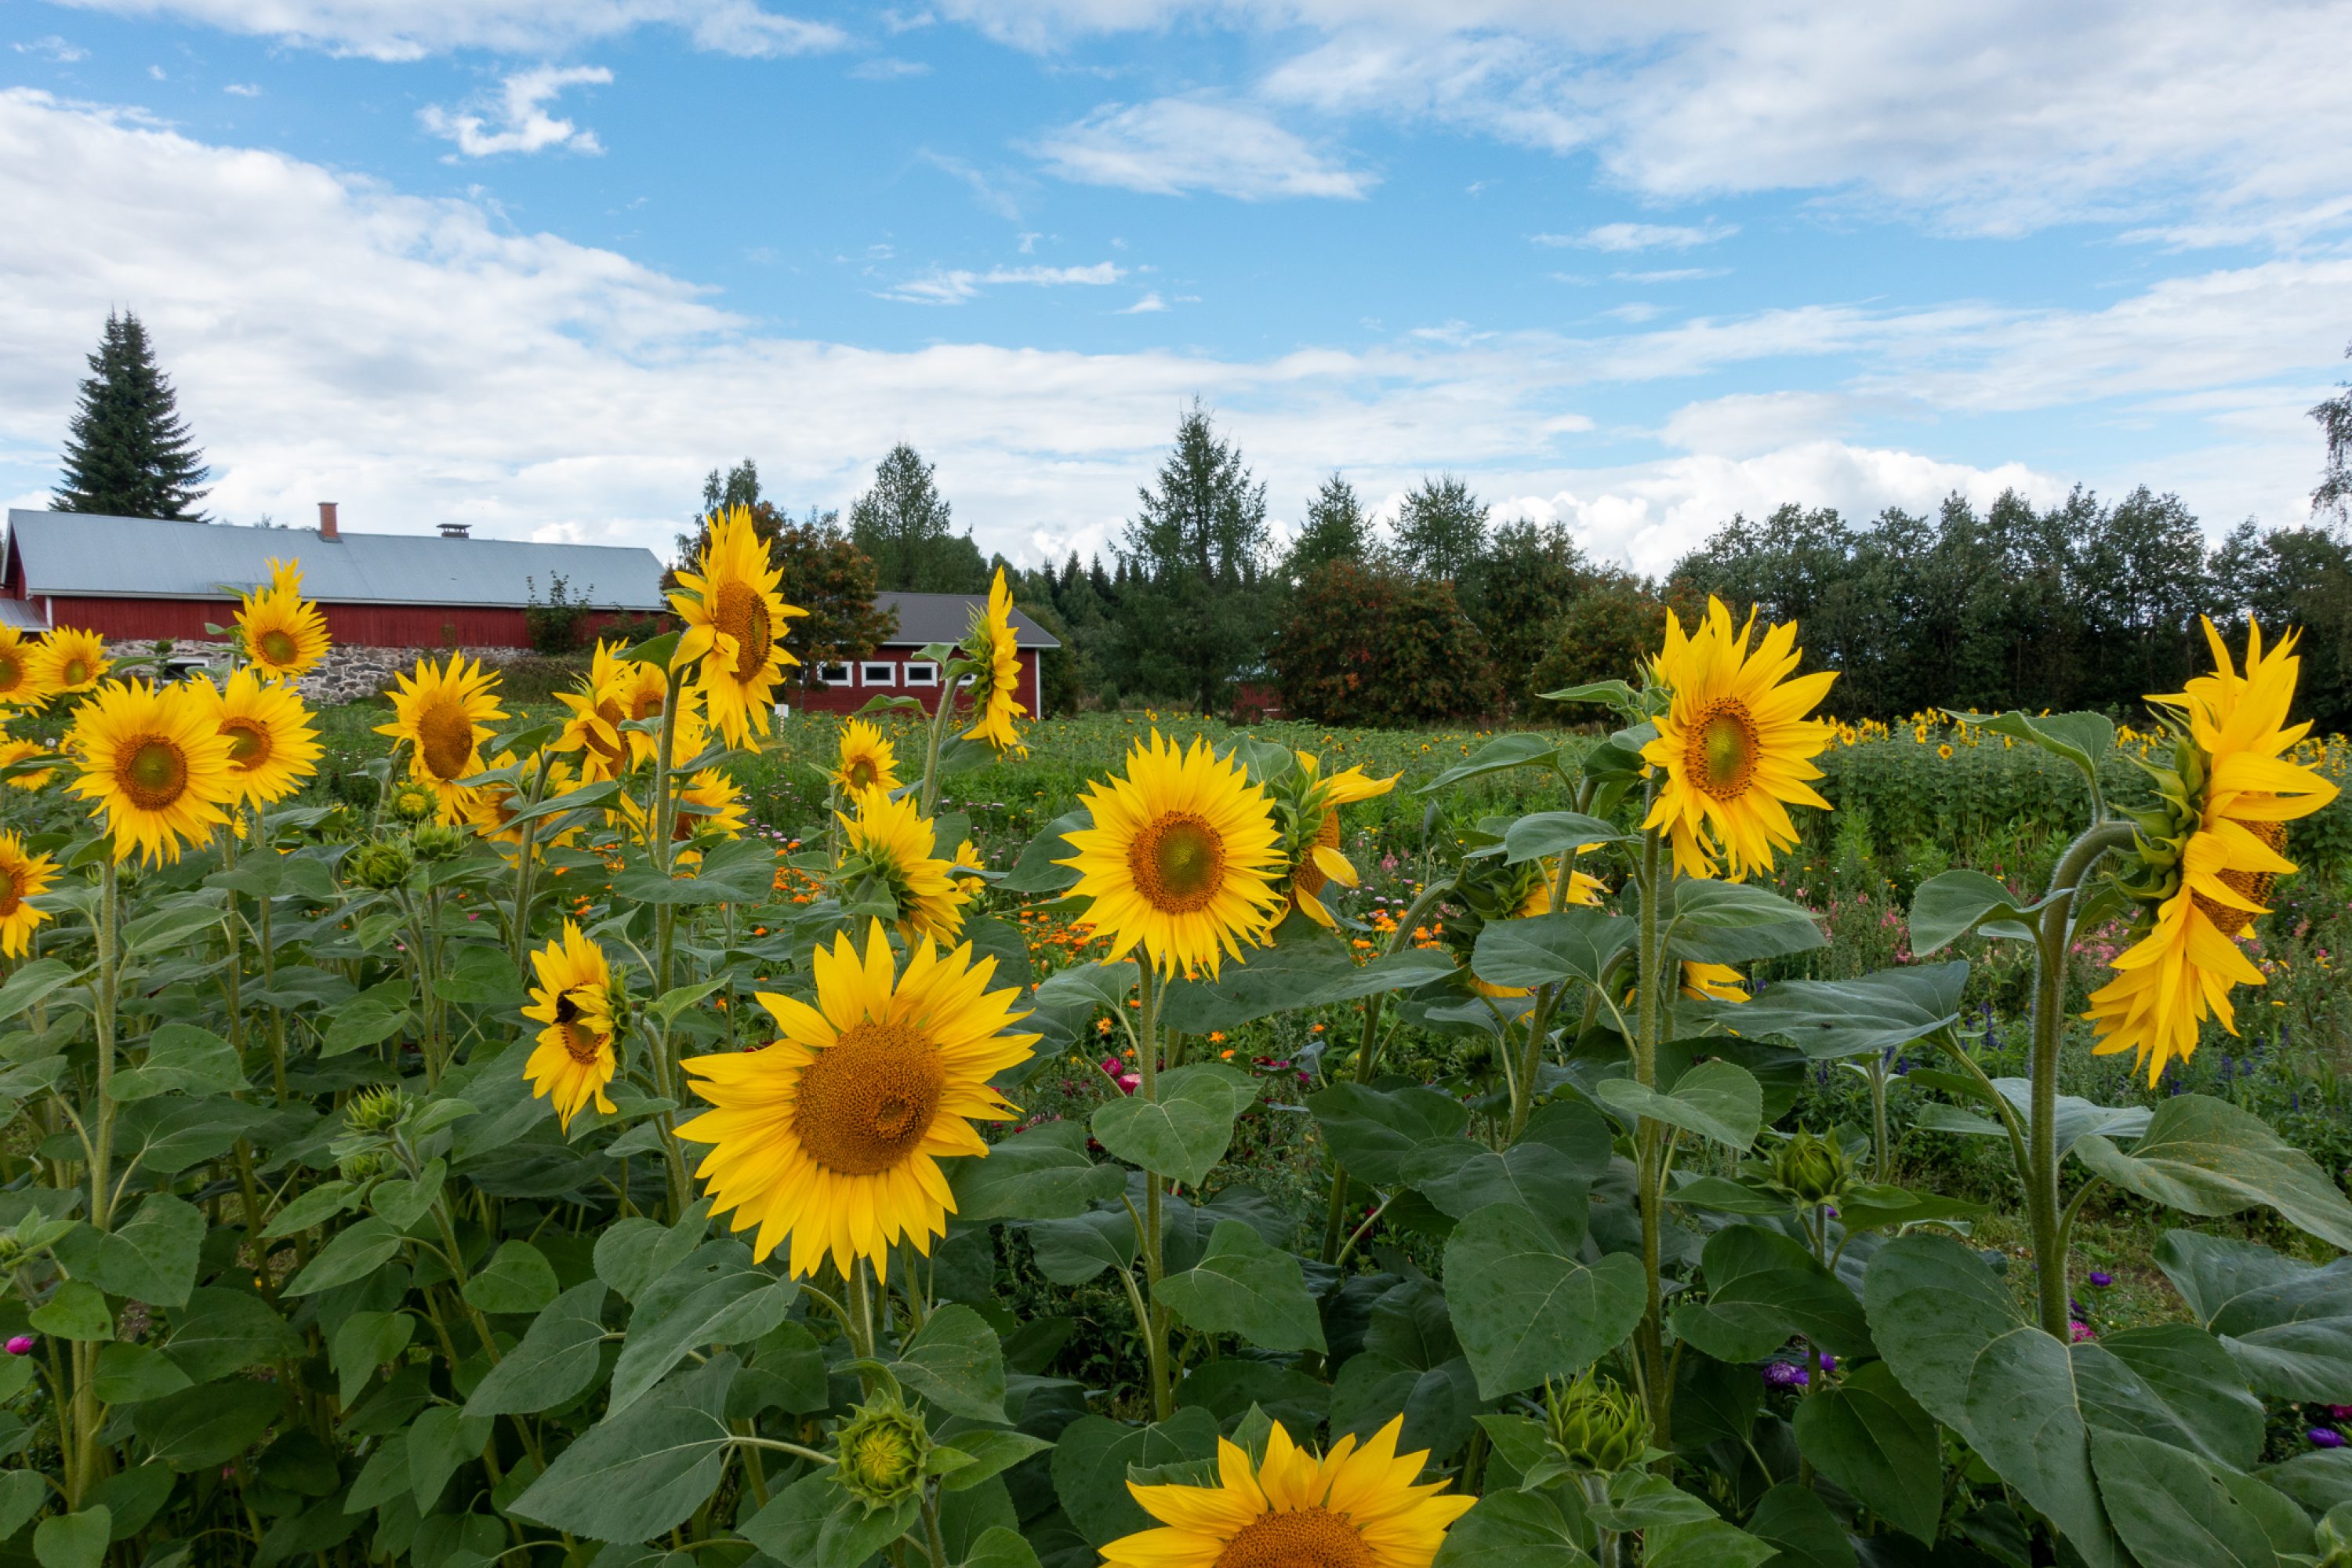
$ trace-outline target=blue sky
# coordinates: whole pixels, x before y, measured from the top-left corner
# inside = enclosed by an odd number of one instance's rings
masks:
[[[2075,483],[2179,490],[2217,532],[2244,517],[2299,523],[2319,456],[2305,410],[2336,381],[2352,329],[2352,117],[2336,67],[2352,54],[2352,9],[2343,5],[1915,4],[1892,16],[1822,6],[1589,5],[1528,0],[970,0],[897,11],[709,0],[15,0],[0,15],[0,498],[40,503],[86,351],[110,305],[146,318],[215,468],[221,516],[299,521],[332,498],[351,527],[420,531],[457,518],[488,533],[667,543],[710,466],[754,456],[780,500],[845,506],[891,441],[914,441],[982,544],[1028,560],[1113,540],[1179,411],[1197,395],[1244,447],[1284,523],[1335,467],[1386,506],[1425,472],[1464,472],[1501,515],[1560,518],[1597,553],[1659,570],[1728,516],[1793,500],[1863,512],[2018,487],[2050,500]]]

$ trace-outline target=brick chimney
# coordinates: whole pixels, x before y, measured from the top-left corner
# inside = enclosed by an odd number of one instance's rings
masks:
[[[319,534],[323,541],[339,541],[337,510],[339,503],[332,501],[320,501],[319,505]]]

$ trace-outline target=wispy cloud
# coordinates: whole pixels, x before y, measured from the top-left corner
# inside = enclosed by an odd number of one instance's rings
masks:
[[[249,99],[257,98],[262,95],[262,89],[257,84],[231,83],[225,85],[223,90],[229,95]]]
[[[1706,279],[1727,276],[1731,269],[1727,268],[1685,268],[1639,271],[1620,270],[1611,274],[1614,280],[1650,285]]]
[[[1004,180],[980,169],[964,159],[926,149],[917,153],[919,160],[958,180],[967,187],[979,205],[1009,222],[1018,222],[1022,216],[1021,203]]]
[[[603,67],[558,68],[544,66],[507,77],[495,101],[479,112],[450,110],[431,104],[419,110],[418,120],[428,133],[455,142],[461,155],[477,158],[509,153],[532,153],[558,147],[590,155],[604,151],[593,132],[549,113],[548,105],[565,89],[576,86],[610,84],[613,72]]]
[[[1148,292],[1134,303],[1118,310],[1116,314],[1128,315],[1165,312],[1171,308],[1157,290]]]
[[[1614,253],[1625,253],[1661,248],[1684,248],[1718,242],[1738,233],[1738,225],[1718,223],[1711,219],[1698,226],[1672,226],[1628,222],[1611,223],[1575,233],[1539,233],[1530,237],[1531,242],[1542,247],[1585,248]]]
[[[929,63],[893,57],[875,57],[858,63],[847,73],[853,78],[865,80],[884,81],[902,79],[929,74],[932,68]]]
[[[89,51],[56,35],[48,35],[37,39],[14,43],[11,47],[15,52],[40,57],[62,64],[75,63],[89,58]]]
[[[1160,195],[1184,195],[1200,191],[1252,201],[1293,197],[1361,199],[1380,182],[1377,174],[1345,165],[1253,109],[1205,96],[1166,98],[1134,105],[1108,105],[1040,139],[1034,149],[1050,173],[1074,183],[1114,186]]]
[[[938,269],[878,292],[881,298],[929,305],[958,305],[977,297],[984,289],[999,285],[1055,286],[1108,286],[1127,276],[1126,269],[1108,261],[1085,266],[994,268],[983,271],[965,269]]]
[[[142,16],[164,16],[341,54],[403,62],[462,49],[480,49],[509,55],[551,56],[654,25],[683,30],[697,48],[750,58],[782,58],[843,47],[851,40],[841,27],[772,12],[750,0],[74,0],[93,8]]]

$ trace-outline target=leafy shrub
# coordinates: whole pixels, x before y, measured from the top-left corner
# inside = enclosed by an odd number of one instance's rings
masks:
[[[1491,712],[1501,703],[1502,690],[1482,637],[1456,603],[1453,585],[1444,581],[1422,581],[1343,559],[1323,566],[1298,589],[1269,654],[1269,663],[1289,710],[1317,722],[1376,726],[1411,726]]]

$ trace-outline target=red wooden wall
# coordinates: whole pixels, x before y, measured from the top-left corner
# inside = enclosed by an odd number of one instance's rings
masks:
[[[337,643],[364,647],[529,647],[525,612],[520,607],[354,605],[329,603],[321,605],[331,637]],[[113,639],[205,639],[206,623],[227,626],[237,608],[234,601],[119,597],[74,597],[57,595],[47,600],[50,624],[87,628]],[[608,625],[614,616],[601,615],[591,617],[591,626]],[[32,600],[37,611],[43,600]]]
[[[936,710],[939,686],[908,686],[900,682],[887,687],[858,684],[836,687],[822,686],[780,689],[779,699],[813,712],[854,713],[876,696],[912,696],[922,701],[928,712]],[[1035,649],[1023,649],[1020,653],[1022,670],[1015,695],[1034,719],[1040,710],[1041,653]],[[872,654],[860,663],[888,663],[902,666],[916,650],[905,648],[884,648]],[[795,668],[787,675],[803,674]]]

